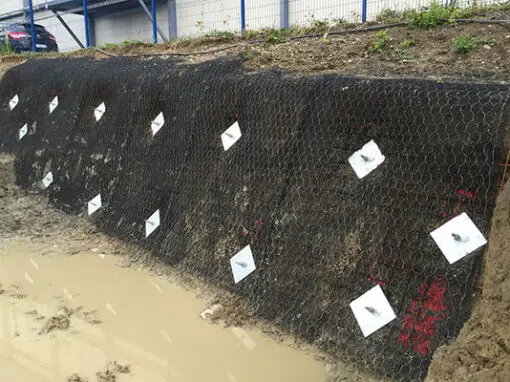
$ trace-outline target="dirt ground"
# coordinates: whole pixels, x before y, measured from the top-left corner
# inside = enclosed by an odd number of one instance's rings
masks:
[[[264,37],[260,35],[260,40],[247,40],[239,37],[229,38],[205,38],[179,41],[156,45],[146,44],[132,44],[102,50],[110,55],[137,56],[147,59],[152,54],[172,56],[176,54],[187,62],[198,62],[218,57],[230,56],[242,53],[247,59],[245,66],[252,69],[277,68],[295,72],[312,73],[338,73],[376,77],[424,77],[440,80],[463,77],[475,80],[505,82],[510,81],[510,24],[472,24],[447,25],[428,30],[403,27],[387,28],[388,41],[379,53],[370,51],[370,47],[377,39],[377,31],[362,32],[333,35],[340,30],[331,30],[325,39],[323,33],[319,33],[317,38],[287,39],[285,43],[273,44],[263,42]],[[475,50],[465,54],[455,52],[452,41],[462,36],[476,37],[480,42]],[[99,51],[93,50],[83,50],[64,54],[71,57],[88,56],[104,59],[110,57]],[[23,59],[18,56],[0,56],[0,71]],[[54,57],[53,53],[46,57]],[[318,32],[312,29],[311,33]]]
[[[399,27],[388,30],[389,41],[380,53],[370,52],[369,47],[376,39],[376,32],[357,33],[287,41],[281,44],[251,43],[242,39],[200,39],[155,46],[133,45],[109,49],[107,53],[118,55],[141,55],[147,60],[150,53],[167,54],[219,50],[211,53],[181,56],[187,62],[197,62],[220,56],[247,53],[248,60],[245,65],[249,68],[280,68],[295,72],[318,73],[339,73],[377,77],[423,77],[436,79],[461,78],[508,83],[510,79],[510,25],[467,24],[455,26],[444,26],[429,31]],[[481,296],[475,303],[473,314],[454,343],[442,347],[436,351],[427,379],[431,382],[448,381],[508,381],[510,374],[510,329],[508,319],[510,308],[510,238],[510,185],[500,194],[486,253],[486,267],[483,275]],[[80,249],[74,247],[77,240],[98,241],[97,246],[105,240],[111,244],[113,239],[104,238],[81,220],[53,211],[48,216],[46,203],[39,196],[20,194],[19,190],[0,182],[0,213],[2,217],[0,232],[2,239],[23,236],[29,238],[37,237],[47,241],[59,240],[69,253]],[[364,375],[343,365],[329,366],[333,381],[376,381],[377,378]],[[464,35],[479,37],[483,41],[473,52],[462,54],[453,51],[452,40]],[[9,67],[23,61],[20,57],[0,56],[0,74]],[[109,57],[98,51],[83,51],[70,54],[71,56],[90,55],[100,59]],[[412,41],[408,47],[402,47],[401,42]],[[71,235],[63,239],[61,232]]]
[[[214,57],[231,55],[241,53],[247,53],[246,67],[253,69],[262,68],[277,68],[295,72],[318,73],[338,73],[376,77],[392,77],[396,76],[423,77],[438,79],[465,77],[484,80],[503,81],[510,81],[510,24],[462,24],[454,27],[448,25],[429,30],[400,27],[388,29],[388,42],[380,53],[370,51],[370,46],[377,40],[376,31],[338,35],[328,35],[325,39],[321,37],[292,40],[279,44],[253,43],[237,38],[231,39],[205,38],[154,46],[146,45],[134,45],[109,49],[109,53],[121,55],[134,55],[154,53],[165,54],[221,50],[217,52],[181,57],[190,62],[203,61]],[[455,52],[451,42],[462,36],[478,37],[482,43],[472,52],[465,54]],[[408,47],[400,46],[405,40],[409,43]],[[98,52],[95,57],[101,58],[105,56]],[[81,55],[86,53],[72,53]]]
[[[376,39],[374,32],[365,34],[331,37],[327,43],[310,40],[291,42],[287,52],[279,52],[278,48],[262,54],[253,60],[253,66],[278,67],[300,71],[330,71],[375,77],[391,77],[395,75],[445,77],[470,73],[493,79],[508,79],[510,43],[510,28],[496,25],[485,26],[472,24],[455,27],[443,27],[432,31],[419,29],[397,28],[388,30],[389,44],[381,53],[369,52],[368,48]],[[487,40],[487,44],[466,55],[455,53],[452,47],[452,41],[462,35],[478,36]],[[401,48],[400,44],[405,40],[414,42],[407,48]]]
[[[454,343],[440,348],[435,352],[427,380],[431,382],[454,381],[508,381],[510,377],[510,323],[509,319],[510,305],[510,182],[499,197],[493,220],[488,249],[486,253],[486,263],[483,281],[483,291],[475,305],[471,318],[467,322]]]

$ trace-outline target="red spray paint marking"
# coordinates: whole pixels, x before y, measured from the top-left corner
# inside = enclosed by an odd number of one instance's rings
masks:
[[[371,122],[369,123],[364,125],[359,128],[362,129],[363,129],[372,125],[373,125],[375,124]]]
[[[474,201],[476,200],[476,196],[475,196],[474,192],[470,191],[466,191],[461,189],[459,190],[458,191],[458,195],[460,195],[464,196],[464,195],[468,198]]]
[[[400,328],[401,331],[398,340],[405,347],[410,348],[417,353],[425,357],[430,350],[432,339],[435,333],[437,323],[445,319],[446,315],[447,306],[443,304],[444,295],[446,290],[446,281],[437,278],[429,284],[422,283],[419,288],[418,297],[412,301]]]
[[[444,218],[448,217],[452,217],[460,215],[463,211],[464,203],[471,201],[476,201],[476,195],[474,192],[461,189],[458,189],[456,196],[457,200],[453,207],[452,204],[453,201],[448,202],[447,200],[442,200],[441,207],[441,214]]]
[[[257,219],[255,220],[255,224],[259,229],[259,231],[262,227],[262,223],[261,219]],[[241,233],[243,237],[247,236],[248,235],[248,231],[247,230],[243,228],[242,233]]]
[[[373,282],[378,284],[376,285],[384,285],[388,283],[388,280],[377,279],[372,275],[374,274],[370,274],[367,278],[368,281]]]

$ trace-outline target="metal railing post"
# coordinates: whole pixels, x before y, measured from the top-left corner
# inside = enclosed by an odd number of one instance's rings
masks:
[[[176,6],[176,0],[168,0],[167,4],[168,10],[169,39],[176,39],[178,31],[177,32],[177,27]]]
[[[31,33],[32,47],[32,51],[35,52],[36,52],[36,36],[34,22],[34,17],[33,4],[32,0],[29,0],[29,5],[30,23]]]
[[[288,10],[289,0],[280,0],[280,28],[283,29],[289,28],[289,14]]]
[[[244,32],[246,27],[245,8],[245,0],[241,0],[240,3],[240,9],[241,27],[241,32]]]
[[[83,13],[84,17],[85,37],[85,42],[86,48],[89,48],[90,46],[90,41],[89,26],[88,11],[87,4],[87,0],[83,0]]]
[[[367,19],[367,0],[362,0],[362,14],[361,19],[362,17],[362,23],[366,23]]]
[[[156,29],[159,34],[163,40],[164,42],[168,42],[168,39],[163,32],[157,23],[158,22],[154,23],[155,17],[152,16],[152,12],[148,9],[143,0],[138,0],[139,3],[141,7],[144,11],[148,17],[151,23],[153,23],[153,26],[156,25]]]
[[[157,21],[156,16],[156,0],[151,0],[151,4],[152,22],[153,38],[153,42],[155,45],[158,41]]]

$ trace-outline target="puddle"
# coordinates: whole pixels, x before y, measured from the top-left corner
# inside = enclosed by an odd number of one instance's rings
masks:
[[[193,293],[143,271],[119,266],[116,256],[100,256],[87,250],[71,256],[60,254],[53,244],[20,239],[0,241],[0,381],[17,382],[103,380],[154,382],[166,381],[255,382],[321,382],[326,380],[327,374],[324,365],[308,354],[276,342],[258,331],[245,328],[228,328],[210,323],[199,316],[206,306]]]

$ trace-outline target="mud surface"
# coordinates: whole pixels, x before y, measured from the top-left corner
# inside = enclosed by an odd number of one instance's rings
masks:
[[[429,369],[428,382],[456,381],[508,381],[510,377],[510,323],[509,319],[510,303],[510,183],[508,183],[499,197],[493,219],[492,229],[489,239],[489,246],[485,256],[485,272],[483,282],[483,291],[475,306],[471,318],[465,325],[454,344],[441,347],[435,352],[433,361]]]
[[[12,158],[0,155],[0,299],[0,380],[8,382],[84,382],[138,382],[180,381],[193,382],[204,380],[234,382],[239,381],[303,381],[327,381],[326,362],[313,359],[321,356],[316,350],[296,343],[293,339],[275,331],[269,336],[262,332],[272,333],[269,326],[229,326],[231,306],[220,303],[228,298],[194,281],[180,279],[168,269],[154,266],[149,270],[148,254],[116,240],[98,234],[86,220],[65,215],[51,208],[44,199],[21,191],[12,182]],[[200,312],[209,311],[202,319]]]

